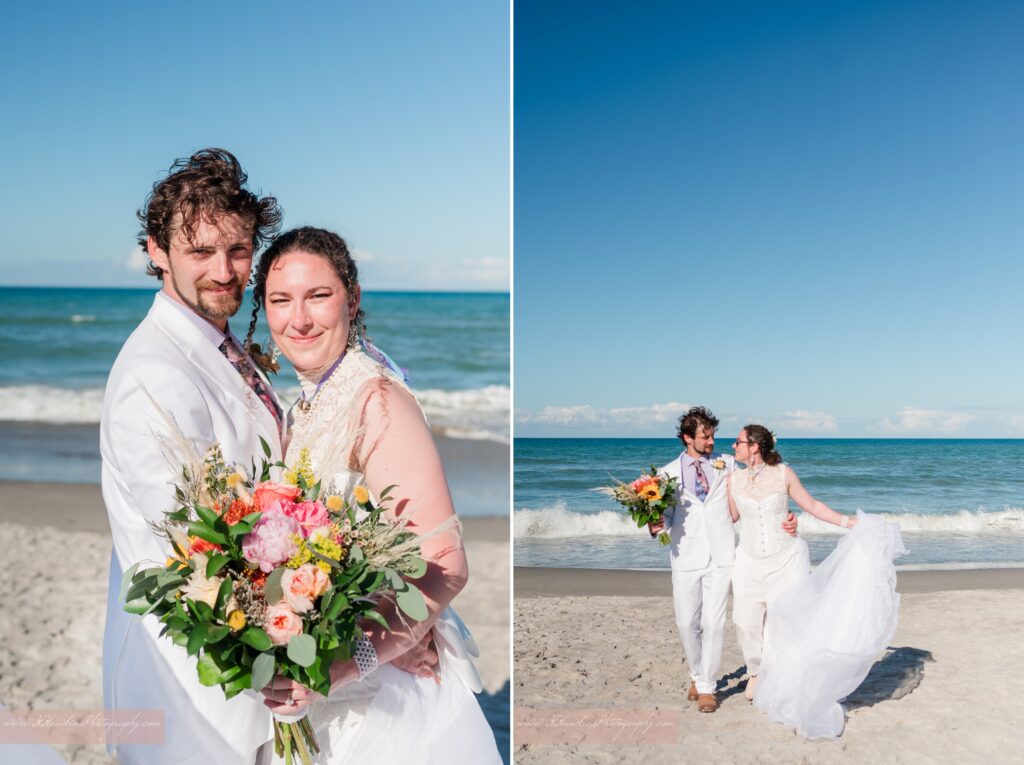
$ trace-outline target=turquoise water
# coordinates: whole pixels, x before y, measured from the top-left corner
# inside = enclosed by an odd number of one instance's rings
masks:
[[[123,342],[151,308],[155,289],[0,288],[0,434],[0,479],[97,482],[99,473],[98,427],[106,376]],[[459,451],[477,460],[473,465],[452,466],[455,474],[483,482],[487,474],[486,491],[477,486],[453,485],[453,491],[478,500],[463,505],[478,508],[473,514],[504,514],[508,512],[509,374],[509,295],[488,293],[366,293],[362,296],[368,332],[374,342],[404,368],[437,436],[477,443],[480,449]],[[283,369],[273,383],[288,403],[299,396],[294,370],[282,359]],[[245,306],[231,323],[233,332],[244,337],[251,313]],[[262,320],[255,336],[262,341],[269,335]]]
[[[913,566],[1006,564],[1024,562],[1024,440],[886,439],[787,439],[778,445],[785,461],[794,468],[810,493],[840,512],[853,513],[858,509],[899,521],[909,553],[898,563]],[[612,568],[659,569],[668,567],[667,552],[632,525],[611,499],[593,489],[612,483],[610,476],[628,481],[653,464],[660,467],[679,455],[679,441],[674,439],[515,439],[514,537],[516,565]],[[833,548],[841,531],[800,512],[800,533],[808,540],[814,562],[822,560]],[[718,447],[732,443],[732,435],[718,438]]]

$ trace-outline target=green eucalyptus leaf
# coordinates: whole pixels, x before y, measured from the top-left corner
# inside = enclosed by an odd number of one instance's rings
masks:
[[[275,668],[275,660],[273,652],[261,652],[253,662],[251,676],[251,688],[257,691],[262,689],[270,682],[273,677]]]
[[[128,589],[131,585],[136,572],[141,564],[142,563],[135,563],[126,571],[122,577],[120,593],[119,594],[119,602],[125,602]]]
[[[287,644],[287,657],[296,664],[302,667],[309,667],[316,659],[316,642],[311,635],[303,633],[292,637]]]
[[[427,564],[425,560],[418,556],[411,556],[404,561],[405,566],[405,577],[413,579],[418,579],[425,575],[427,568]]]
[[[398,605],[403,612],[411,618],[418,621],[422,621],[426,619],[428,615],[427,607],[423,596],[418,587],[414,585],[408,584],[407,589],[397,592],[396,598]]]
[[[275,605],[282,599],[283,595],[281,580],[284,574],[288,569],[284,567],[277,567],[268,577],[265,586],[265,597],[268,605]]]
[[[126,602],[124,606],[124,610],[129,613],[140,615],[146,613],[150,606],[150,603],[144,598],[141,597],[136,599]]]

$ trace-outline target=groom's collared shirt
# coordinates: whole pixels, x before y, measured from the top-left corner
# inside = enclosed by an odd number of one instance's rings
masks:
[[[707,480],[708,488],[714,484],[715,472],[708,457],[701,457],[698,459],[694,459],[684,452],[681,457],[682,487],[687,490],[696,495],[696,471],[698,464]]]
[[[215,326],[201,317],[188,307],[168,296],[162,291],[157,293],[157,299],[162,300],[172,306],[186,317],[215,347],[220,348],[225,339],[230,339],[238,349],[242,349],[242,345],[230,330],[229,325],[226,332],[222,332]],[[251,367],[252,365],[247,354],[243,354]]]

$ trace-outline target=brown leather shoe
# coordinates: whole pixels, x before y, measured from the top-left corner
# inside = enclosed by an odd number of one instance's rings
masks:
[[[713,713],[718,709],[719,704],[714,694],[699,694],[697,706],[699,712],[706,713]]]
[[[699,696],[695,683],[696,682],[692,682],[688,692],[687,697],[687,701],[697,701]]]

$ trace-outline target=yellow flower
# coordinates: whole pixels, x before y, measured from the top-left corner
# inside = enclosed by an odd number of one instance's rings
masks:
[[[649,486],[638,492],[641,498],[649,500],[658,498],[659,494],[659,489],[655,486]]]
[[[343,501],[341,497],[337,495],[329,495],[326,501],[326,505],[329,510],[337,512],[343,509]]]
[[[356,486],[353,493],[355,499],[358,504],[364,505],[369,502],[369,493],[366,487],[362,486]]]
[[[227,477],[226,481],[229,488],[233,489],[237,488],[244,483],[244,476],[237,472],[234,472]]]
[[[229,614],[227,618],[227,623],[231,630],[236,632],[242,629],[246,624],[246,619],[243,611],[236,609]]]

